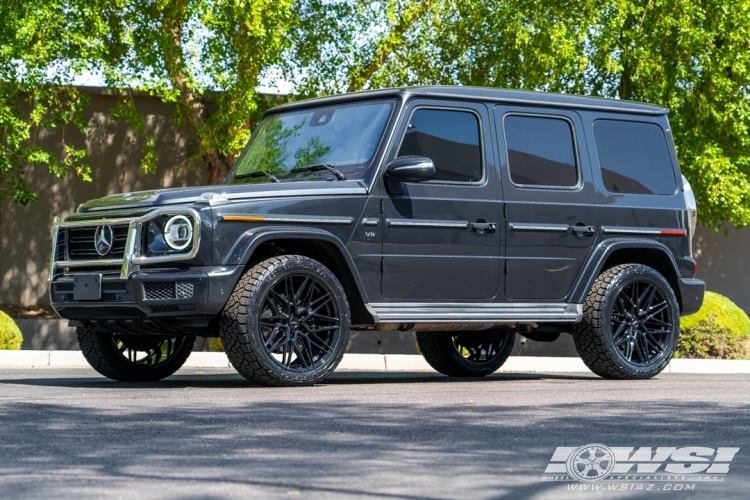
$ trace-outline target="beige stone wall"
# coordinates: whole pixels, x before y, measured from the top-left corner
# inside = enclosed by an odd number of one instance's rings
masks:
[[[39,194],[40,200],[23,207],[8,200],[0,202],[0,303],[11,303],[28,305],[49,303],[46,284],[51,246],[51,222],[55,214],[64,217],[73,212],[79,203],[109,194],[158,188],[190,186],[203,184],[205,177],[203,168],[187,169],[186,149],[189,139],[184,130],[177,129],[171,117],[171,110],[157,98],[142,96],[136,98],[137,109],[144,115],[150,132],[154,134],[159,162],[156,174],[146,175],[139,170],[143,139],[124,123],[111,121],[109,111],[116,103],[116,97],[92,90],[92,101],[85,114],[90,127],[85,136],[73,128],[64,130],[66,141],[74,141],[78,147],[86,146],[88,153],[88,162],[93,172],[93,182],[84,182],[71,173],[65,179],[58,179],[44,169],[28,170],[26,177],[29,187]],[[50,149],[59,144],[63,130],[57,129],[40,136],[39,142]]]
[[[697,277],[705,281],[707,285],[707,289],[727,296],[746,312],[750,315],[750,296],[748,292],[750,281],[750,227],[737,230],[732,228],[726,236],[723,232],[715,233],[699,226],[694,239],[694,254],[699,266]]]
[[[72,175],[58,180],[43,169],[29,171],[26,177],[31,188],[39,193],[41,199],[23,208],[7,200],[0,203],[0,302],[29,305],[48,303],[46,283],[48,262],[51,249],[51,220],[55,215],[68,216],[81,202],[109,194],[157,188],[199,185],[204,183],[205,176],[202,169],[187,169],[186,150],[189,137],[173,124],[170,109],[156,98],[141,96],[136,99],[137,106],[146,118],[150,131],[155,134],[159,162],[157,174],[143,174],[139,169],[143,140],[122,122],[113,122],[109,117],[109,109],[115,105],[115,97],[92,90],[92,102],[86,114],[90,128],[85,136],[72,129],[66,129],[66,139],[87,147],[94,180],[87,183]],[[746,293],[750,266],[750,229],[732,230],[728,236],[699,228],[695,238],[695,252],[699,265],[699,277],[707,282],[708,289],[728,296],[750,314],[750,294]],[[40,142],[51,148],[60,143],[60,129],[40,138]]]

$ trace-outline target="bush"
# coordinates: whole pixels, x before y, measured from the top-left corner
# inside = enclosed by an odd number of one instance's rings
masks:
[[[750,358],[750,319],[747,314],[729,299],[719,294],[711,292],[706,292],[704,303],[699,311],[693,315],[687,316],[681,319],[681,336],[675,357],[690,358],[742,359]]]
[[[22,335],[18,327],[12,318],[0,310],[0,350],[20,350],[23,339]]]

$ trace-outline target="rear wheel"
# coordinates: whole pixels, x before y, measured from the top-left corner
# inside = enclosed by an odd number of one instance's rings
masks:
[[[638,264],[625,264],[608,269],[597,278],[584,304],[583,321],[574,326],[574,337],[576,348],[586,365],[595,373],[605,378],[620,379],[641,379],[650,378],[661,372],[671,360],[679,339],[679,308],[675,294],[666,279],[652,268]]]
[[[448,376],[461,377],[479,377],[488,375],[495,372],[508,358],[513,348],[515,340],[515,333],[504,330],[488,330],[486,331],[447,332],[432,333],[428,332],[417,332],[416,336],[417,342],[424,358],[435,370]]]
[[[112,379],[125,382],[156,381],[170,376],[183,365],[191,353],[195,340],[195,336],[176,336],[117,334],[99,332],[79,327],[76,331],[77,340],[84,356],[92,367],[101,374]]]

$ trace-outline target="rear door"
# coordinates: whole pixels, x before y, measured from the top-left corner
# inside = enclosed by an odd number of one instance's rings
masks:
[[[510,299],[562,301],[569,293],[598,236],[598,215],[590,165],[580,118],[574,111],[506,106],[496,106],[495,113],[499,145],[506,219],[506,257],[505,296]]]
[[[500,237],[501,204],[498,199],[498,187],[491,147],[487,147],[491,132],[487,107],[482,104],[426,100],[414,100],[408,106],[397,132],[398,139],[389,158],[410,155],[426,156],[433,160],[437,172],[434,181],[403,183],[403,193],[383,191],[383,266],[382,289],[384,297],[409,301],[430,300],[475,300],[492,299],[499,294],[501,278]]]

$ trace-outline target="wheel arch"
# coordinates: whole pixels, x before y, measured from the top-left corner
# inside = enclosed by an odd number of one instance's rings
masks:
[[[343,287],[350,305],[352,324],[367,324],[375,322],[365,305],[368,301],[367,295],[358,272],[352,258],[343,242],[337,237],[328,231],[312,228],[265,228],[250,230],[242,235],[224,260],[223,265],[241,265],[247,268],[262,260],[276,255],[287,254],[303,255],[319,262],[332,271]]]
[[[657,241],[649,240],[629,240],[615,239],[602,242],[592,254],[571,296],[571,303],[583,303],[596,278],[605,270],[620,264],[632,263],[646,265],[656,270],[667,280],[676,296],[681,311],[684,307],[679,284],[680,273],[676,262],[671,252],[667,246]]]

